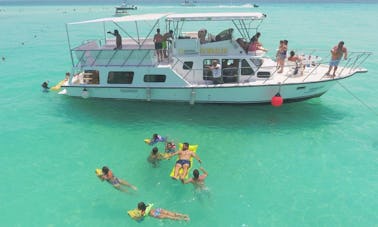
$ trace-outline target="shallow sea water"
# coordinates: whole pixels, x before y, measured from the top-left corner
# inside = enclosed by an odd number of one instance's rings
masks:
[[[113,5],[0,6],[0,57],[5,57],[0,63],[0,142],[1,146],[0,159],[2,185],[0,189],[0,226],[175,226],[179,225],[190,226],[373,226],[377,224],[378,190],[378,132],[376,90],[378,67],[377,4],[343,4],[339,3],[319,4],[261,4],[258,10],[269,15],[261,28],[263,45],[273,51],[280,39],[289,39],[289,49],[315,48],[328,50],[342,38],[350,51],[370,51],[374,53],[364,65],[369,71],[338,83],[322,97],[298,103],[285,104],[279,108],[263,105],[200,105],[128,102],[119,100],[99,100],[62,97],[53,92],[41,93],[40,84],[47,79],[54,85],[71,69],[64,23],[111,16],[114,10]],[[157,132],[178,142],[199,144],[198,152],[209,175],[206,182],[209,192],[196,193],[191,186],[174,181],[168,176],[175,160],[163,161],[157,169],[149,166],[146,160],[151,148],[142,141]],[[190,215],[191,222],[180,222],[147,218],[140,224],[128,218],[126,211],[135,208],[139,201],[151,202],[160,207]],[[107,164],[118,177],[125,179],[138,187],[139,191],[129,194],[121,193],[95,177],[93,170]],[[189,10],[179,6],[141,5],[136,13],[165,12],[183,12]],[[249,11],[255,9],[215,4],[195,7],[199,11]],[[200,165],[195,161],[194,169]],[[221,28],[208,28],[217,31]]]

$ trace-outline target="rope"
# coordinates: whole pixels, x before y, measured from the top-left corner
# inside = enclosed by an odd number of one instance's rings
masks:
[[[337,81],[338,84],[343,88],[352,96],[364,106],[372,112],[373,114],[378,115],[378,113],[374,111],[374,109],[368,105],[363,101],[359,98],[341,83],[339,82],[341,81]]]

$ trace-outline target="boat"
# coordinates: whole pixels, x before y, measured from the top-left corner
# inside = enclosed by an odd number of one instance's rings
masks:
[[[183,0],[185,1],[180,4],[183,6],[191,6],[191,7],[196,5],[197,2],[193,0],[194,1],[187,0]]]
[[[137,6],[135,5],[130,5],[126,3],[128,2],[124,1],[120,6],[116,7],[115,8],[115,15],[113,16],[121,16],[128,15],[128,10],[137,10]]]
[[[329,50],[323,52],[315,50],[297,51],[303,58],[302,63],[305,67],[301,73],[296,73],[295,65],[286,64],[282,73],[277,73],[277,62],[267,54],[261,53],[254,56],[249,55],[244,48],[245,40],[250,40],[250,34],[255,34],[266,17],[264,13],[254,12],[231,12],[225,13],[140,14],[123,17],[106,18],[70,23],[66,24],[67,34],[72,65],[71,77],[60,93],[73,97],[118,99],[151,102],[182,102],[191,104],[202,103],[252,104],[271,103],[274,97],[281,97],[283,102],[294,102],[319,97],[325,93],[335,84],[356,74],[368,72],[361,66],[372,53],[368,52],[348,52],[348,59],[340,63],[336,76],[332,78],[325,75],[329,67]],[[167,45],[167,58],[160,62],[156,55],[153,40],[155,29],[164,27],[174,32],[172,42]],[[87,40],[74,45],[71,30],[83,32],[83,29],[77,29],[76,26],[86,26],[93,23],[99,23],[106,27],[97,32],[104,33],[102,40]],[[122,37],[122,49],[115,49],[115,40],[113,36],[107,37],[106,29],[115,27],[128,37]],[[212,72],[209,67],[213,60],[217,60],[221,66],[221,76],[224,83],[214,83]],[[215,31],[222,30],[215,36],[202,27],[205,23],[217,23],[210,28]],[[99,37],[97,33],[92,37]]]

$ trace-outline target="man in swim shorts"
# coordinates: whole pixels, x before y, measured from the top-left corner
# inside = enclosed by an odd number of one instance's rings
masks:
[[[121,185],[124,185],[133,189],[133,190],[137,190],[137,188],[133,185],[122,179],[120,179],[114,176],[111,170],[106,166],[105,165],[102,169],[102,174],[98,176],[102,181],[105,180],[111,184],[117,189],[124,192],[128,192],[129,191],[121,187]]]
[[[158,28],[156,33],[153,39],[153,41],[155,44],[155,48],[158,61],[159,62],[161,62],[163,60],[163,56],[162,45],[163,37],[160,33],[160,29]]]
[[[190,158],[192,157],[198,160],[199,163],[201,163],[201,161],[199,157],[193,152],[189,150],[189,144],[187,143],[183,143],[183,147],[182,150],[177,151],[171,154],[170,157],[177,155],[179,156],[179,160],[176,162],[174,171],[174,175],[172,178],[177,180],[178,179],[184,179],[184,178],[187,174],[187,172],[190,166]],[[182,167],[183,171],[183,172],[181,176],[179,176],[179,171]]]
[[[329,76],[330,72],[331,72],[332,68],[334,68],[332,76],[333,77],[337,76],[335,74],[339,64],[344,54],[344,60],[348,59],[347,58],[347,50],[345,46],[344,48],[344,42],[342,41],[340,41],[337,46],[333,47],[333,48],[331,51],[331,60],[329,64],[329,69],[327,73],[324,75]]]

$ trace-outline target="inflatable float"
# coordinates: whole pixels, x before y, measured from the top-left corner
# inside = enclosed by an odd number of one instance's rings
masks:
[[[96,169],[95,172],[97,176],[102,176],[103,174],[101,169]]]
[[[187,173],[184,177],[184,179],[188,179],[188,176],[190,171],[193,166],[193,157],[191,157],[190,160],[190,167],[188,169]],[[189,150],[195,153],[197,152],[198,145],[189,145]],[[174,165],[171,171],[170,176],[171,177],[172,177],[173,179],[175,167]],[[179,171],[179,175],[180,177],[183,173],[183,168],[180,168]],[[181,142],[179,145],[179,150],[182,150],[183,145]],[[178,161],[178,158],[177,159]]]
[[[139,222],[143,220],[145,216],[148,216],[153,206],[153,204],[148,204],[144,213],[143,215],[142,212],[142,211],[137,208],[136,208],[132,210],[127,211],[128,215],[133,219]]]
[[[50,90],[55,91],[56,91],[60,90],[62,85],[64,85],[64,83],[68,80],[65,79],[59,82],[59,83],[54,86],[50,88]]]

